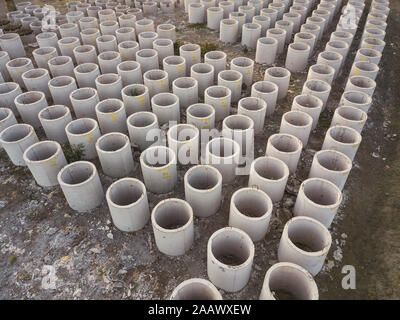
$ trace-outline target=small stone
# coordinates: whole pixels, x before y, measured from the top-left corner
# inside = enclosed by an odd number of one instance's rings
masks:
[[[0,201],[0,209],[4,208],[7,204],[7,201]]]
[[[122,275],[127,273],[127,270],[123,269],[120,269],[118,272],[118,274]]]
[[[107,237],[112,240],[113,240],[113,235],[110,231],[108,234],[107,232]]]

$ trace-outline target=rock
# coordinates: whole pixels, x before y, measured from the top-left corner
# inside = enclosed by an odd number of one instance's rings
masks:
[[[107,232],[107,237],[112,240],[113,240],[113,235],[110,231],[108,234]]]

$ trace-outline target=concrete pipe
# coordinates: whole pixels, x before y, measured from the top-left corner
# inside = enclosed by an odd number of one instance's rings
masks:
[[[8,52],[10,59],[14,59],[24,57],[26,57],[26,53],[22,42],[20,36],[16,33],[8,33],[0,35],[0,44],[1,50]]]
[[[304,268],[314,276],[319,273],[323,266],[332,242],[331,236],[328,230],[323,224],[316,220],[308,217],[294,217],[286,223],[281,238],[278,250],[278,260],[281,262],[290,262],[298,265]]]
[[[3,80],[7,82],[11,80],[10,76],[7,70],[6,65],[10,60],[8,53],[5,51],[0,51],[0,75],[3,79]]]
[[[185,44],[179,47],[179,52],[181,57],[182,56],[186,61],[186,72],[188,75],[190,71],[192,66],[193,65],[201,62],[201,49],[199,45],[198,44],[194,44],[188,43],[190,44]]]
[[[326,21],[324,21],[324,26],[322,29],[322,35],[327,30],[330,24],[330,12],[324,9],[316,9],[312,11],[312,17],[317,17],[322,18]]]
[[[71,12],[67,12],[65,15],[68,22],[68,23],[72,24],[73,23],[77,23],[80,19],[84,17],[84,13],[81,11],[69,11]]]
[[[158,250],[163,253],[170,256],[177,256],[185,254],[192,246],[194,239],[193,210],[186,201],[175,198],[171,198],[162,201],[157,204],[152,211],[151,218],[155,240]]]
[[[318,16],[311,16],[306,19],[306,24],[310,24],[318,26],[320,28],[319,32],[318,37],[316,40],[316,41],[320,41],[323,35],[327,24],[327,20],[325,18]]]
[[[296,43],[304,43],[309,45],[310,47],[310,57],[314,49],[316,41],[316,37],[314,34],[307,32],[299,32],[294,35],[294,39],[293,42]]]
[[[324,51],[318,54],[317,63],[318,64],[328,65],[334,68],[335,72],[334,79],[339,75],[340,69],[342,65],[343,57],[342,55],[336,52],[328,51]]]
[[[266,102],[267,109],[266,111],[266,115],[269,116],[273,114],[275,109],[279,89],[277,85],[275,83],[268,81],[258,81],[252,85],[251,94],[252,97],[260,98]]]
[[[154,22],[154,21],[150,19],[145,18],[137,21],[136,20],[135,27],[136,33],[139,34],[142,32],[144,32],[148,31],[153,32],[155,31]]]
[[[312,130],[316,129],[321,112],[323,108],[323,101],[317,96],[313,95],[309,93],[305,93],[295,97],[293,101],[291,111],[301,111],[306,113],[311,116],[313,120],[312,123]],[[318,81],[316,80],[310,80],[313,81]]]
[[[373,63],[377,65],[379,65],[382,55],[382,53],[376,50],[367,48],[362,48],[358,50],[354,59],[354,62],[361,61]]]
[[[135,27],[136,17],[134,14],[123,14],[118,18],[119,24],[121,28],[130,27],[134,28]]]
[[[307,7],[299,4],[298,5],[294,4],[290,7],[289,12],[292,13],[299,13],[301,16],[301,24],[304,24],[305,21],[309,11]],[[278,17],[279,19],[279,14]]]
[[[236,177],[236,170],[238,166],[239,162],[240,152],[241,149],[239,144],[235,141],[231,139],[224,137],[217,137],[208,142],[206,146],[205,163],[210,165],[216,168],[221,173],[222,177],[222,183],[225,184],[230,183],[234,181]]]
[[[294,43],[289,44],[286,58],[285,67],[287,69],[291,72],[301,72],[305,70],[307,66],[308,62],[308,58],[310,54],[310,47],[308,44],[299,42],[297,44],[296,42]]]
[[[360,61],[358,61],[353,64],[349,75],[350,77],[355,76],[363,76],[371,79],[375,81],[379,71],[379,67],[375,64],[368,62]]]
[[[96,42],[97,48],[99,53],[110,51],[117,51],[118,47],[117,41],[115,36],[113,35],[103,35],[96,38]]]
[[[232,102],[236,102],[240,99],[241,95],[242,88],[243,76],[241,72],[234,70],[223,70],[225,71],[221,71],[218,75],[218,86],[223,86],[231,90],[231,100]]]
[[[217,81],[218,77],[218,73],[226,69],[227,54],[222,51],[210,51],[206,53],[205,52],[204,59],[205,63],[212,65],[214,68],[214,81]]]
[[[204,5],[205,9],[206,10],[211,7],[216,7],[216,0],[200,0],[200,3]]]
[[[36,40],[40,48],[46,48],[51,47],[57,49],[58,53],[60,52],[58,46],[58,38],[56,33],[54,32],[41,32],[43,33],[39,33],[36,37]]]
[[[367,113],[362,110],[355,107],[349,106],[341,106],[336,109],[334,115],[332,119],[331,126],[339,125],[349,127],[354,129],[358,132],[361,133],[367,119]]]
[[[228,20],[236,20],[238,23],[238,34],[241,33],[242,29],[242,27],[246,22],[246,14],[241,12],[231,12],[229,15]],[[220,24],[220,28],[221,30],[221,26]],[[237,40],[233,41],[236,42],[236,41]],[[221,38],[220,40],[222,41]]]
[[[139,50],[139,46],[138,42],[134,41],[125,41],[118,44],[118,50],[120,53],[122,62],[123,61],[135,61],[136,59],[136,54]]]
[[[274,9],[278,11],[277,17],[277,21],[278,20],[282,19],[283,15],[287,8],[286,4],[281,2],[271,2],[270,4],[269,2],[268,8]],[[293,8],[294,6],[290,7]]]
[[[10,76],[13,81],[14,82],[18,83],[21,88],[25,88],[25,86],[22,78],[22,74],[25,72],[34,68],[31,59],[27,58],[16,58],[6,63],[6,67],[8,72]]]
[[[146,73],[148,71],[159,68],[159,64],[158,53],[156,50],[152,49],[142,49],[136,52],[136,61],[140,63],[141,67],[143,73]]]
[[[66,37],[68,38],[63,38],[59,40],[58,41],[58,46],[60,49],[61,56],[62,55],[71,57],[74,62],[75,63],[76,63],[75,58],[73,51],[75,47],[81,46],[79,38],[75,37]]]
[[[192,65],[190,72],[190,77],[197,80],[198,86],[198,93],[200,96],[204,96],[204,91],[209,87],[213,85],[214,79],[214,68],[212,65],[205,63],[199,63]]]
[[[260,300],[294,300],[292,299],[301,300],[319,300],[318,288],[311,274],[304,268],[296,264],[288,262],[281,262],[275,264],[269,268],[264,279],[263,285],[260,296]]]
[[[168,74],[163,70],[156,69],[152,69],[152,70],[147,71],[143,74],[144,84],[148,87],[149,91],[150,98],[159,93],[166,93],[169,91],[169,87]],[[158,60],[157,63],[158,65]]]
[[[111,37],[107,36],[101,36],[100,31],[98,28],[89,28],[85,29],[80,32],[80,36],[82,40],[82,44],[85,45],[90,45],[97,46],[100,51],[99,45],[98,47],[97,43],[97,39],[100,38],[107,39],[112,39]],[[104,43],[100,40],[99,40],[102,45]]]
[[[3,147],[13,164],[17,166],[26,166],[23,156],[24,151],[30,146],[39,141],[36,134],[34,129],[31,125],[27,124],[15,124],[10,126],[3,130],[0,134],[0,145]]]
[[[111,98],[110,99],[106,99],[98,103],[95,108],[98,121],[102,133],[107,133],[114,132],[127,133],[126,115],[124,103],[120,99]]]
[[[107,21],[115,21],[117,20],[116,16],[116,12],[114,10],[110,9],[105,9],[98,11],[98,15],[99,19],[100,22]]]
[[[22,74],[22,79],[24,83],[27,90],[30,91],[40,91],[44,93],[46,97],[50,97],[50,93],[48,85],[49,80],[50,82],[50,77],[49,73],[47,69],[37,68],[39,69],[32,69],[27,71]]]
[[[0,108],[0,133],[5,129],[11,126],[12,125],[17,124],[17,121],[14,114],[11,109],[7,108]],[[0,142],[0,150],[2,149],[1,144]]]
[[[41,21],[36,17],[27,16],[27,17],[21,19],[22,28],[23,30],[32,31],[30,30],[34,31],[31,27],[31,25],[34,21],[36,25],[38,22],[40,26],[41,25]],[[372,26],[374,25],[370,24],[371,27],[374,27]],[[36,33],[34,32],[34,34],[38,34]]]
[[[298,110],[293,110],[283,114],[281,122],[280,129],[279,133],[290,134],[300,139],[304,148],[307,146],[309,137],[312,129],[313,119],[308,113]]]
[[[245,57],[236,57],[231,60],[230,66],[231,70],[233,70],[237,71],[241,73],[243,77],[243,82],[246,86],[247,88],[251,88],[250,87],[253,82],[254,62],[252,59]]]
[[[185,195],[186,201],[190,204],[193,209],[194,215],[198,217],[208,217],[214,214],[219,210],[222,198],[222,177],[219,171],[213,167],[208,165],[199,165],[191,168],[187,171],[184,177]]]
[[[221,21],[224,17],[224,11],[222,8],[216,7],[210,7],[206,9],[207,15],[206,17],[207,21],[207,27],[210,29],[215,30],[219,30]]]
[[[63,144],[68,141],[66,133],[65,128],[68,123],[72,121],[71,113],[68,107],[61,105],[53,105],[43,109],[39,112],[38,117],[46,135],[49,140],[53,140]]]
[[[349,46],[351,46],[353,41],[354,36],[349,32],[341,31],[335,31],[331,33],[330,40],[333,41],[342,41],[346,42]]]
[[[366,113],[368,113],[370,107],[372,102],[372,98],[368,95],[365,93],[358,91],[345,91],[343,94],[339,103],[339,106],[352,106],[357,108],[365,112]]]
[[[173,84],[174,80],[180,77],[184,77],[186,74],[186,61],[183,57],[177,56],[172,56],[174,55],[166,57],[163,59],[163,69],[168,75],[169,82]],[[161,39],[159,40],[163,40],[165,39]]]
[[[386,45],[386,42],[382,40],[374,38],[365,38],[361,40],[360,48],[372,49],[382,53]]]
[[[328,65],[322,64],[315,64],[310,67],[308,72],[307,79],[306,81],[311,80],[320,80],[325,82],[329,84],[330,86],[332,83],[334,78],[335,70],[334,68]]]
[[[270,26],[270,21],[269,17],[258,15],[257,15],[253,17],[252,22],[254,24],[259,24],[261,28],[261,35],[259,36],[265,35],[267,30]]]
[[[112,219],[115,226],[120,230],[126,232],[134,232],[142,229],[147,223],[150,217],[149,205],[145,185],[140,180],[133,178],[123,178],[111,184],[106,193],[106,198]]]
[[[332,41],[327,42],[325,47],[325,51],[337,52],[338,53],[343,57],[342,63],[341,68],[345,62],[347,56],[350,48],[348,44],[345,42],[340,40],[336,40]]]
[[[96,84],[95,81],[98,76],[100,76],[100,71],[98,65],[93,63],[87,63],[77,66],[74,70],[74,74],[80,88],[84,88],[88,87],[92,88],[96,88]]]
[[[198,278],[193,278],[182,282],[175,288],[170,297],[170,300],[222,300],[222,296],[216,287],[210,282],[206,280]]]
[[[186,109],[186,119],[187,123],[193,125],[199,129],[199,130],[204,129],[213,129],[215,126],[215,110],[213,106],[209,104],[197,103],[198,104],[193,104]]]
[[[93,28],[99,28],[98,19],[94,17],[84,17],[79,20],[79,26],[82,31],[86,29]]]
[[[278,47],[278,42],[276,38],[266,37],[262,37],[257,40],[257,44],[255,60],[257,63],[269,65],[273,64],[275,61],[277,51]]]
[[[243,26],[242,30],[242,34],[241,45],[246,47],[255,49],[257,45],[257,41],[261,36],[261,27],[259,24],[253,23],[245,23]]]
[[[154,16],[157,14],[158,6],[157,2],[148,1],[144,1],[142,5],[143,14],[147,16]]]
[[[373,20],[377,20],[385,22],[387,21],[388,15],[384,14],[385,13],[373,12],[369,12],[367,16],[367,21]]]
[[[102,74],[113,73],[117,73],[117,66],[122,62],[121,57],[119,52],[113,51],[106,51],[108,52],[103,52],[98,55],[98,60],[100,68]]]
[[[246,17],[245,18],[245,22],[250,24],[253,18],[256,14],[256,12],[255,7],[254,7],[247,5],[243,5],[238,7],[238,12],[243,13],[244,13]]]
[[[147,87],[141,84],[132,84],[123,88],[122,93],[122,99],[124,103],[127,117],[128,116],[136,112],[145,111],[150,111],[151,109],[150,102],[149,91]]]
[[[100,100],[102,100],[110,98],[121,99],[122,83],[121,75],[120,77],[119,75],[112,73],[107,73],[109,74],[104,74],[97,77],[95,81],[98,93]]]
[[[345,87],[344,91],[358,91],[363,92],[372,97],[376,87],[376,82],[373,80],[364,76],[358,75],[356,76],[350,76]]]
[[[239,100],[238,105],[238,115],[244,115],[248,117],[253,120],[254,126],[254,133],[257,134],[263,132],[266,113],[267,107],[267,103],[263,99],[255,97],[246,97]]]
[[[116,21],[104,21],[99,23],[100,30],[102,34],[103,35],[116,35],[116,31],[119,27],[118,22]]]
[[[198,102],[198,82],[196,79],[189,77],[181,77],[174,80],[172,84],[173,93],[179,98],[179,104],[182,109],[185,109],[191,105]],[[209,103],[206,100],[205,103]]]
[[[277,53],[278,55],[282,53],[283,52],[286,40],[286,30],[279,28],[271,28],[267,30],[266,37],[276,39],[278,42]]]
[[[136,112],[130,115],[127,120],[127,124],[129,135],[132,145],[136,146],[142,151],[151,146],[161,142],[161,131],[159,128],[157,117],[154,113],[145,111],[139,111],[141,112]]]
[[[97,140],[96,144],[96,148],[99,159],[103,172],[107,175],[114,178],[120,178],[128,176],[134,169],[134,163],[131,149],[131,145],[128,137],[124,134],[116,132],[112,132],[103,135]]]
[[[225,19],[229,18],[230,13],[235,12],[234,3],[230,1],[221,1],[218,3],[219,9],[220,7],[223,11],[223,18]]]
[[[168,146],[173,150],[177,158],[177,162],[183,165],[192,164],[197,164],[199,157],[199,129],[193,125],[189,124],[177,124],[170,127],[167,133]]]
[[[169,39],[173,41],[174,44],[176,41],[176,28],[174,25],[170,24],[161,24],[157,26],[157,32],[160,39]]]
[[[265,155],[275,157],[281,160],[286,163],[289,169],[290,173],[296,172],[298,163],[301,153],[303,147],[302,143],[300,139],[290,134],[274,134],[269,137],[268,141]]]
[[[385,39],[386,33],[384,30],[377,28],[366,28],[363,33],[362,35],[362,39],[365,38],[374,38],[378,39],[383,40]]]
[[[247,233],[254,242],[260,241],[264,238],[267,232],[273,208],[273,204],[270,197],[264,192],[255,188],[242,188],[233,193],[231,198],[230,207],[229,221],[228,225],[242,230]]]
[[[327,228],[330,226],[342,201],[342,194],[340,189],[333,183],[327,180],[320,178],[309,178],[301,184],[293,211],[295,216],[299,216],[312,218],[320,222]]]
[[[206,10],[203,4],[199,3],[190,3],[188,9],[188,22],[191,24],[203,24],[206,20],[206,14],[205,12]]]
[[[156,115],[158,119],[159,124],[161,125],[172,122],[180,123],[180,100],[178,96],[174,94],[167,92],[159,93],[153,96],[151,100],[152,110]]]
[[[337,186],[341,190],[342,190],[346,182],[351,169],[352,169],[352,163],[350,159],[344,154],[338,151],[332,150],[321,150],[314,155],[313,160],[309,174],[309,178],[318,178],[325,179],[331,182]]]
[[[278,95],[277,99],[282,99],[286,97],[288,90],[291,75],[290,71],[284,68],[280,67],[271,67],[265,70],[264,81],[268,81],[274,83],[278,86]]]
[[[79,29],[78,24],[74,23],[67,23],[60,25],[58,28],[58,30],[61,36],[61,38],[74,37],[80,38],[80,33]]]
[[[49,81],[48,85],[49,85],[50,92],[53,99],[53,104],[65,105],[69,107],[73,107],[70,100],[70,93],[77,89],[76,81],[73,77],[67,76],[57,76]]]
[[[265,16],[270,18],[270,25],[273,26],[274,26],[276,21],[277,21],[278,14],[278,10],[275,9],[270,7],[266,8],[264,6],[264,8],[260,10],[260,15]]]
[[[64,154],[59,143],[54,141],[43,141],[35,143],[26,149],[23,154],[23,158],[34,178],[37,184],[43,187],[49,187],[58,185],[57,176],[58,172],[67,164]]]
[[[275,28],[281,29],[286,31],[286,34],[285,43],[290,43],[291,41],[292,36],[293,32],[293,21],[279,20],[275,22]]]
[[[277,158],[273,157],[259,157],[253,161],[251,165],[248,186],[251,187],[255,187],[261,190],[267,194],[273,203],[279,202],[282,200],[289,175],[289,170],[285,162]]]
[[[197,0],[184,0],[183,3],[184,8],[186,13],[190,12],[189,11],[189,8],[190,4],[195,3],[199,3],[199,1]]]
[[[320,34],[321,32],[321,28],[319,25],[310,23],[306,23],[301,26],[300,31],[299,33],[302,34],[308,34],[306,33],[313,34],[315,37],[314,46],[313,50],[314,49],[316,44],[319,39]]]
[[[158,194],[168,193],[174,189],[177,179],[176,156],[172,149],[162,146],[152,146],[143,151],[140,157],[140,161],[144,182],[148,191]]]
[[[346,155],[353,161],[359,146],[361,142],[362,138],[359,132],[354,129],[349,127],[341,126],[337,125],[329,128],[327,132],[323,143],[322,150],[336,150],[341,152]]]
[[[48,60],[48,67],[51,73],[52,77],[65,76],[74,77],[74,64],[72,58],[68,56],[57,56]],[[96,59],[97,61],[97,57],[96,55]]]
[[[168,39],[155,39],[152,44],[152,48],[158,52],[159,64],[162,65],[163,63],[164,58],[171,56],[174,56],[174,45],[172,40]],[[145,34],[146,33],[142,33],[141,35]]]
[[[102,203],[104,196],[102,185],[96,168],[93,163],[86,161],[78,161],[67,165],[59,172],[57,178],[65,197],[70,207],[74,210],[79,212],[83,212],[91,210],[97,207]]]
[[[81,118],[69,122],[65,128],[68,140],[71,146],[75,148],[82,147],[84,153],[83,158],[87,160],[95,159],[97,157],[97,153],[95,148],[95,144],[98,138],[101,136],[99,128],[96,120],[89,118]]]
[[[231,95],[232,95],[231,91],[228,87],[222,86],[211,86],[205,90],[205,100],[204,98],[205,103],[210,105],[214,107],[215,113],[215,121],[220,121],[229,116],[231,104]]]
[[[225,227],[214,232],[208,240],[207,251],[207,269],[208,277],[214,285],[228,292],[235,292],[239,291],[245,287],[249,280],[251,272],[254,256],[254,245],[250,237],[243,231],[239,229],[231,227]]]
[[[126,41],[134,41],[136,40],[135,29],[132,27],[120,27],[122,28],[118,28],[115,33],[118,44],[119,43]]]
[[[40,111],[48,106],[47,103],[46,98],[43,92],[39,91],[29,91],[18,95],[15,99],[15,104],[18,111],[21,117],[23,122],[31,125],[35,128],[42,126],[39,120],[38,115]]]
[[[19,114],[15,104],[15,98],[21,94],[22,94],[22,91],[18,83],[12,82],[7,82],[3,83],[0,83],[0,100],[7,108],[11,109],[14,114],[14,115],[18,116]]]
[[[153,49],[153,42],[158,38],[158,34],[156,32],[150,31],[146,31],[148,32],[143,32],[139,34],[138,35],[138,40],[140,48],[141,49]]]
[[[241,30],[241,28],[239,29],[239,21],[232,18],[229,19],[225,19],[221,20],[220,25],[220,33],[219,40],[223,43],[228,43],[232,44],[237,42],[238,38],[239,30]],[[229,14],[232,16],[233,14],[234,13]]]
[[[76,47],[75,47],[73,51],[77,65],[79,65],[85,63],[97,63],[97,55],[96,48],[92,45],[84,45]]]
[[[321,100],[323,104],[322,106],[322,110],[324,110],[327,104],[331,90],[331,86],[329,84],[322,80],[308,80],[303,84],[302,95],[306,94],[311,95],[317,97]]]
[[[301,21],[302,17],[300,13],[296,12],[287,12],[283,14],[282,19],[284,21],[289,21],[293,23],[292,30],[293,33],[296,33],[300,31]]]

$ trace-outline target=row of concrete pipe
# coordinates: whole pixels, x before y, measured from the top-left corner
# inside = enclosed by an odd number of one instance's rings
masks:
[[[202,64],[199,44],[184,44],[179,48],[180,56],[174,56],[175,26],[166,24],[155,27],[153,20],[142,17],[146,2],[135,2],[135,11],[117,11],[107,6],[108,2],[98,0],[94,3],[69,3],[68,21],[52,32],[41,32],[35,36],[40,47],[32,52],[37,68],[26,55],[19,35],[7,33],[0,37],[0,73],[5,82],[0,84],[0,100],[8,108],[0,108],[0,143],[15,165],[27,165],[39,185],[48,187],[60,184],[69,205],[76,211],[87,211],[99,206],[104,198],[103,188],[95,165],[88,161],[67,163],[60,144],[83,145],[85,160],[99,158],[104,174],[118,179],[107,189],[106,198],[114,224],[120,230],[130,232],[142,229],[151,217],[156,244],[161,253],[173,256],[182,255],[192,247],[194,236],[194,217],[208,217],[218,212],[222,198],[222,185],[234,182],[237,167],[254,148],[254,136],[263,132],[265,118],[273,114],[277,101],[287,95],[291,72],[304,71],[313,49],[336,15],[342,13],[337,27],[315,65],[311,66],[302,93],[294,98],[291,110],[283,115],[279,133],[269,137],[265,156],[255,159],[250,165],[248,187],[237,190],[231,197],[228,227],[216,231],[208,240],[207,267],[209,280],[189,278],[174,290],[171,299],[222,299],[217,287],[229,292],[240,291],[249,281],[254,255],[254,243],[266,235],[274,203],[282,200],[289,175],[296,171],[300,155],[327,102],[333,81],[341,71],[364,9],[364,0],[352,0],[345,6],[338,0],[322,0],[318,5],[314,0],[248,1],[219,2],[219,8],[214,0],[182,3],[188,10],[190,23],[207,23],[209,28],[221,26],[221,42],[225,19],[238,21],[244,11],[245,19],[241,27],[243,45],[256,48],[256,63],[272,64],[280,50],[270,47],[289,43],[294,33],[294,42],[288,45],[285,68],[271,67],[266,69],[264,81],[253,83],[254,60],[244,57],[231,59],[230,70],[226,70],[226,54],[220,50],[206,53]],[[301,184],[294,208],[294,218],[288,221],[283,231],[278,251],[279,262],[267,271],[259,299],[274,299],[281,289],[300,299],[318,299],[318,290],[313,277],[321,270],[332,241],[328,229],[342,201],[342,190],[352,167],[376,84],[374,80],[379,70],[378,64],[385,44],[384,40],[389,1],[373,0],[358,51],[339,105],[336,109],[321,150],[315,154],[308,179]],[[195,164],[184,175],[185,200],[173,198],[161,201],[150,214],[147,192],[166,193],[174,189],[177,179],[177,164]],[[141,150],[140,163],[144,181],[128,177],[134,169],[131,144]],[[267,21],[266,37],[250,35],[247,31],[248,18],[252,25]],[[215,129],[216,122],[221,121],[223,131],[215,133],[211,140],[203,141],[199,134],[206,129]],[[356,20],[345,30],[341,22],[350,8],[356,13]],[[49,140],[39,142],[34,129],[41,126]],[[192,8],[199,8],[203,9],[203,20],[194,22]],[[115,21],[119,27],[109,34],[102,22]],[[241,98],[242,83],[251,88],[249,97]],[[207,21],[219,12],[223,9],[223,16],[218,23]],[[180,109],[186,109],[187,123],[180,123]],[[238,113],[230,116],[230,105],[238,102]],[[226,256],[237,257],[236,265],[223,261]],[[88,14],[93,6],[101,7],[94,16]],[[170,124],[165,138],[160,127]],[[305,245],[309,251],[296,247],[298,243]],[[275,28],[270,16],[276,14]],[[17,124],[18,113],[24,123]],[[283,29],[284,38],[277,39]],[[51,97],[55,105],[48,106]],[[77,119],[73,121],[71,108]],[[256,19],[259,15],[269,19]]]

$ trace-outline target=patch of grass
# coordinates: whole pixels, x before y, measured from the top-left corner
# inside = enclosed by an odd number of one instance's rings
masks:
[[[13,254],[13,255],[10,256],[8,260],[9,264],[11,264],[11,265],[15,263],[17,259],[17,256]]]
[[[204,56],[207,52],[214,51],[218,49],[218,44],[211,42],[206,41],[199,44],[201,48],[201,56]]]
[[[329,111],[327,111],[323,113],[322,112],[318,121],[318,126],[325,129],[329,128],[332,120],[333,113]]]
[[[196,29],[202,29],[206,27],[206,25],[201,23],[195,23],[193,24],[189,24],[185,27],[187,28]]]
[[[72,163],[73,162],[82,160],[85,153],[83,144],[79,144],[77,147],[65,144],[62,147],[64,154],[68,163]]]
[[[247,46],[246,45],[243,47],[243,51],[244,53],[248,53],[249,50]]]
[[[179,56],[179,47],[183,44],[180,40],[176,40],[176,42],[174,44],[174,55]]]

